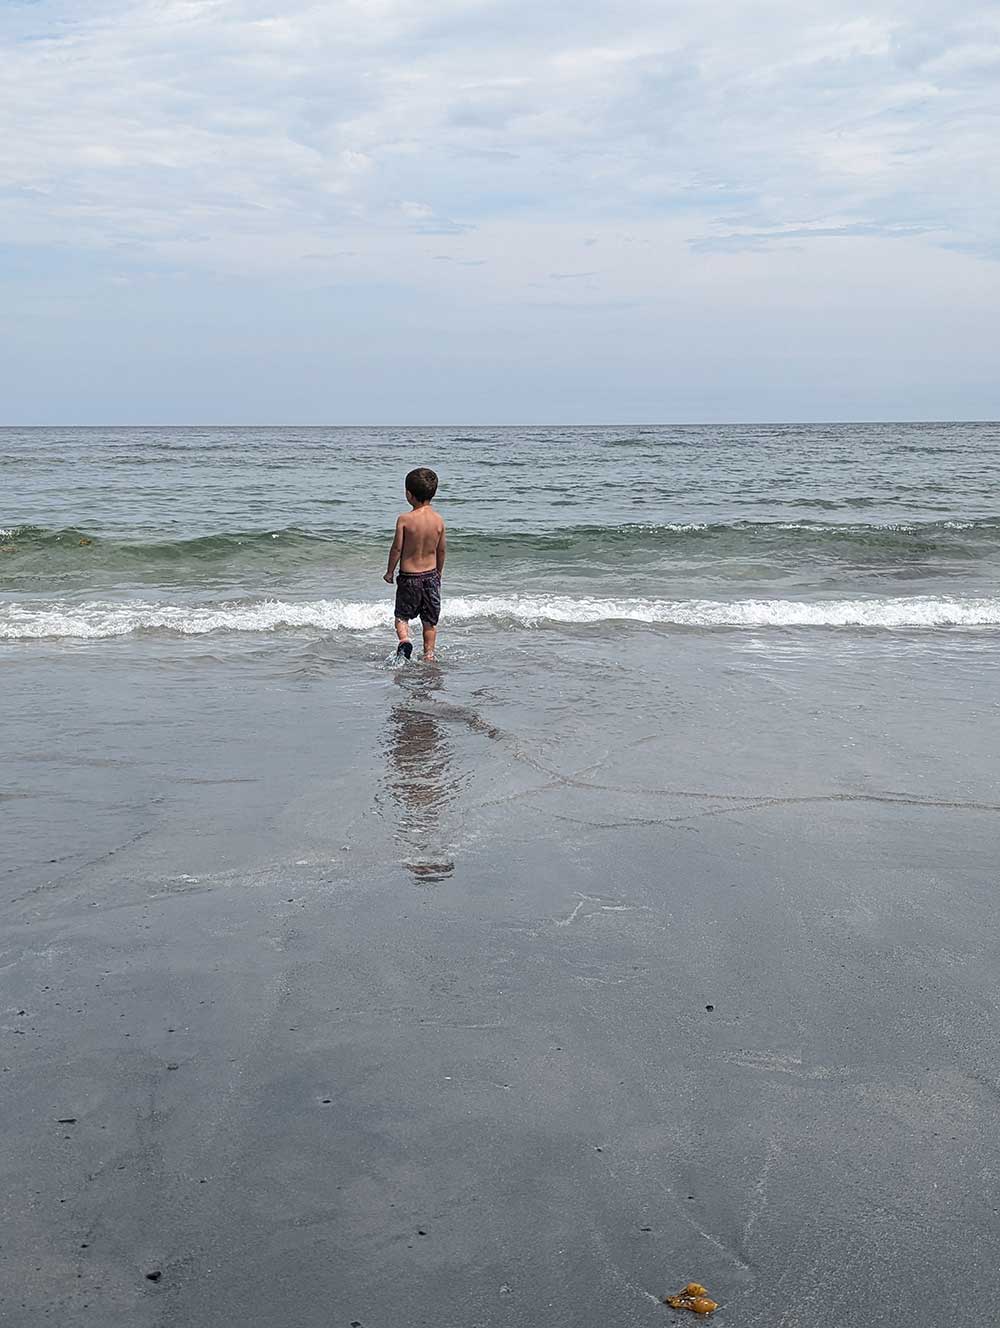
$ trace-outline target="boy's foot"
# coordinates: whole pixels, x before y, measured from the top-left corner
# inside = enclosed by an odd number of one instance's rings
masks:
[[[411,641],[399,642],[396,654],[398,659],[401,657],[407,660],[411,659],[413,647]]]

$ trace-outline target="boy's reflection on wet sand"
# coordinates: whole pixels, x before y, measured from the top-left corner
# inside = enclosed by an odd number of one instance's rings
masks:
[[[442,819],[455,798],[463,781],[454,764],[454,746],[448,733],[435,714],[433,696],[444,685],[441,670],[430,664],[400,671],[394,681],[403,691],[390,712],[385,748],[388,759],[386,787],[402,811],[397,833],[404,854],[403,863],[420,882],[441,882],[454,872],[454,863],[444,851]]]
[[[390,711],[385,746],[387,760],[386,789],[402,811],[397,833],[402,848],[404,864],[417,880],[437,883],[452,875],[455,865],[449,851],[448,814],[456,809],[461,790],[472,779],[472,766],[458,762],[455,734],[464,730],[497,741],[502,735],[473,709],[440,699],[446,674],[435,663],[400,669],[393,680],[402,693]]]

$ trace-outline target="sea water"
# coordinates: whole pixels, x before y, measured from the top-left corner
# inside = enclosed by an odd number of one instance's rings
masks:
[[[561,816],[579,795],[579,771],[609,770],[628,819],[660,815],[666,791],[770,799],[904,795],[934,801],[1000,802],[996,761],[1000,615],[1000,425],[920,425],[522,429],[38,429],[1,432],[0,643],[11,873],[66,851],[98,850],[131,806],[141,818],[189,777],[241,781],[212,825],[270,857],[297,849],[280,812],[315,797],[316,780],[342,779],[358,802],[373,860],[459,865],[498,798],[517,796],[519,817],[548,813],[558,777]],[[436,468],[449,538],[437,668],[393,663],[392,590],[382,579],[406,470],[419,464]],[[343,817],[332,807],[322,819],[322,851],[339,851]],[[586,822],[608,818],[601,801],[572,814]],[[573,822],[554,821],[547,832],[574,837]]]
[[[528,632],[558,634],[576,627],[623,644],[635,630],[765,633],[794,631],[820,651],[836,649],[857,632],[910,632],[1000,628],[1000,426],[985,424],[525,429],[45,429],[0,431],[0,640],[22,643],[114,639],[207,637],[223,653],[235,637],[294,643],[306,637],[336,639],[361,663],[378,657],[391,623],[391,592],[380,579],[407,468],[429,464],[441,475],[438,504],[449,526],[449,550],[441,639],[442,657],[466,642],[512,643]]]

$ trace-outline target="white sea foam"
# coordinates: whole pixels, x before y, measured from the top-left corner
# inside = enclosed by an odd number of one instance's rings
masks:
[[[525,595],[486,597],[455,597],[444,602],[444,620],[451,622],[486,621],[529,628],[552,624],[581,625],[620,621],[694,628],[824,628],[925,629],[945,627],[1000,627],[1000,597],[958,598],[909,597],[808,601],[753,599],[736,601],[581,598],[562,596]],[[11,603],[0,608],[0,640],[103,639],[149,633],[201,636],[216,633],[263,633],[300,629],[322,632],[362,632],[386,625],[390,615],[385,601],[323,600],[296,602],[270,600],[185,606],[132,601],[37,605]]]

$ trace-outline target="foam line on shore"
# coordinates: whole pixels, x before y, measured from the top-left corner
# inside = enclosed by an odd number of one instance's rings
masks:
[[[525,628],[622,622],[709,629],[822,628],[914,629],[1000,627],[1000,597],[908,597],[798,601],[783,599],[749,599],[737,601],[582,598],[563,596],[525,595],[511,596],[454,597],[445,602],[444,618],[453,622],[486,621]],[[268,599],[192,605],[98,601],[34,605],[15,603],[0,608],[0,640],[106,639],[153,632],[196,637],[218,633],[263,633],[300,629],[324,632],[363,632],[385,625],[392,616],[389,601],[349,601],[329,599],[296,602]]]

